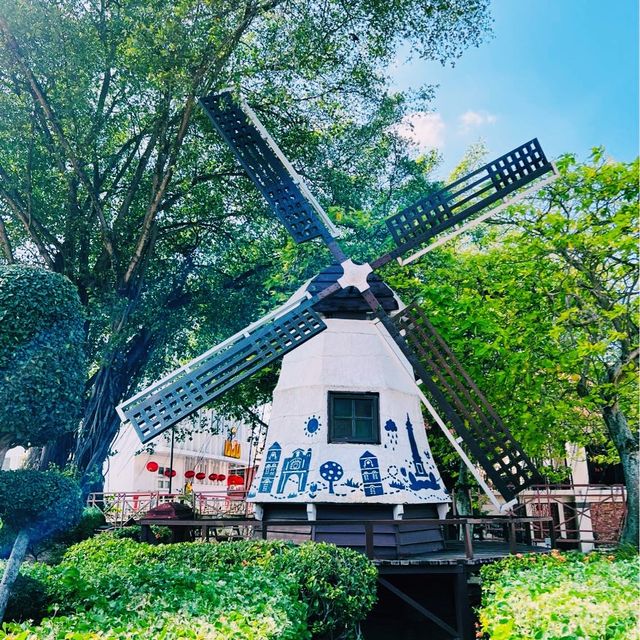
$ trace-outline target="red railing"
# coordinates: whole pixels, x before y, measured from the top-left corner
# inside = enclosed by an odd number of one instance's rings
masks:
[[[519,494],[521,508],[527,515],[553,518],[553,533],[560,546],[599,545],[613,545],[619,541],[626,517],[626,488],[622,485],[565,484],[561,485],[536,485]],[[550,537],[550,527],[547,525],[534,531],[534,539],[541,540]]]
[[[253,513],[253,505],[245,500],[246,494],[245,490],[213,491],[194,492],[187,494],[181,493],[143,492],[98,492],[89,494],[87,501],[87,506],[96,506],[103,510],[108,523],[114,526],[122,526],[130,520],[141,518],[151,509],[163,503],[172,502],[181,502],[193,508],[196,515],[201,516],[221,518],[230,517],[251,517]]]

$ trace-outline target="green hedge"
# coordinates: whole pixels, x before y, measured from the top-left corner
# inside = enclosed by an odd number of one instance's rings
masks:
[[[640,602],[639,575],[639,560],[637,555],[591,553],[583,554],[577,552],[565,553],[555,551],[548,555],[533,555],[507,558],[500,562],[482,567],[483,598],[479,616],[483,637],[493,640],[531,639],[536,640],[630,640],[638,638],[638,610]]]
[[[325,544],[309,543],[298,546],[279,541],[252,541],[206,544],[148,545],[104,534],[70,548],[61,563],[55,566],[32,565],[27,572],[46,586],[52,615],[36,626],[23,623],[5,625],[6,638],[13,640],[38,640],[64,638],[76,640],[159,638],[165,640],[184,638],[220,640],[302,640],[306,638],[356,638],[359,623],[367,614],[375,600],[376,569],[359,553]]]

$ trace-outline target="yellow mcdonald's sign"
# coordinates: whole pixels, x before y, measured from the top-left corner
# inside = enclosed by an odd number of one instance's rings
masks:
[[[224,455],[228,457],[239,459],[241,455],[241,447],[240,442],[232,440],[225,440],[224,447]]]

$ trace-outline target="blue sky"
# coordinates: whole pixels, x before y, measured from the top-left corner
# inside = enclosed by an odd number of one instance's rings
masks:
[[[465,51],[453,68],[402,56],[391,74],[398,89],[417,88],[423,84],[438,84],[432,106],[434,112],[413,118],[413,134],[423,148],[436,146],[445,156],[441,174],[447,174],[471,143],[483,139],[491,156],[497,156],[534,137],[538,137],[548,156],[554,158],[565,152],[572,152],[584,159],[592,146],[604,145],[609,155],[618,160],[633,160],[638,154],[638,0],[492,0],[494,38],[479,47]]]

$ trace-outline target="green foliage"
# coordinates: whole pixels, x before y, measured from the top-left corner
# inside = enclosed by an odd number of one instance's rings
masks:
[[[18,576],[12,587],[5,613],[4,620],[10,622],[25,622],[27,621],[38,622],[44,617],[49,601],[46,590],[45,584],[40,580],[34,577],[30,576],[28,570]],[[0,564],[0,570],[4,569]]]
[[[40,268],[0,265],[0,444],[7,446],[35,446],[44,444],[65,432],[78,429],[86,370],[84,351],[83,311],[75,288],[65,277]]]
[[[57,471],[41,471],[21,469],[12,471],[0,471],[0,518],[4,527],[15,533],[24,529],[28,534],[31,541],[41,540],[57,532],[74,526],[80,519],[82,512],[82,504],[80,490],[76,482]]]
[[[106,533],[71,547],[61,563],[54,567],[39,565],[31,568],[31,573],[45,584],[55,617],[45,619],[40,626],[14,625],[7,626],[8,638],[49,639],[68,633],[81,640],[122,637],[125,632],[128,638],[198,638],[252,640],[272,638],[287,639],[355,637],[357,625],[374,603],[376,570],[361,554],[329,545],[309,543],[298,547],[281,541],[267,542],[250,541],[214,544],[182,544],[149,546]]]
[[[80,520],[77,525],[66,532],[62,541],[69,545],[80,542],[93,536],[99,528],[106,524],[106,520],[103,512],[97,507],[84,507]]]
[[[60,561],[68,547],[93,536],[106,522],[103,512],[98,507],[85,507],[78,523],[74,526],[58,533],[52,537],[42,540],[32,541],[29,546],[29,554],[33,559],[38,560],[45,557],[47,564],[54,564]],[[0,553],[11,551],[6,551],[0,545]]]
[[[483,584],[483,598],[479,616],[482,630],[490,640],[534,639],[539,640],[631,640],[637,637],[638,626],[639,576],[640,561],[638,555],[621,555],[566,553],[554,552],[550,555],[529,555],[522,557],[511,557],[481,569]]]

